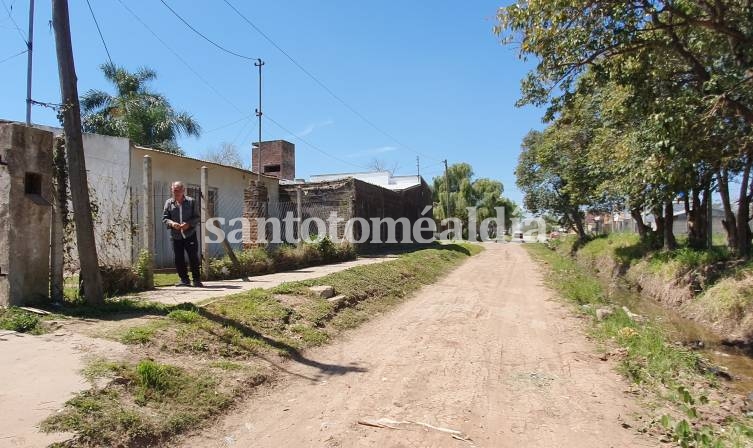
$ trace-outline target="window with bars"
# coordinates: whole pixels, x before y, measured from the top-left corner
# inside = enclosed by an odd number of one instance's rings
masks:
[[[218,190],[217,188],[209,188],[208,195],[208,205],[207,210],[210,217],[215,217],[217,216],[216,212],[217,208]],[[201,203],[202,199],[200,186],[196,185],[188,185],[186,188],[186,195],[195,199],[198,201],[199,208],[201,207]]]

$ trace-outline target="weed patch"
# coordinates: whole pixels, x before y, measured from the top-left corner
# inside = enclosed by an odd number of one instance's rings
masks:
[[[37,335],[45,332],[40,318],[34,314],[19,308],[12,307],[5,309],[0,308],[0,329],[15,331],[21,333],[28,333]]]
[[[118,446],[153,445],[169,436],[186,429],[219,412],[230,404],[235,391],[227,385],[223,385],[206,371],[190,372],[183,369],[149,360],[143,360],[134,365],[122,364],[110,364],[102,371],[99,366],[88,371],[114,376],[115,380],[102,389],[93,389],[79,394],[67,402],[64,410],[46,419],[41,425],[41,429],[47,432],[68,431],[77,433],[76,444],[80,446]]]

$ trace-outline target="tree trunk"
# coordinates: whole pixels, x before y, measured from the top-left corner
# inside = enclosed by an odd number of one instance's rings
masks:
[[[659,249],[663,247],[664,243],[665,231],[664,233],[665,223],[664,211],[661,206],[662,205],[658,205],[653,208],[653,212],[656,225],[655,234],[654,232],[655,238],[653,242],[653,246],[655,249]]]
[[[719,186],[719,190],[724,210],[724,218],[722,221],[727,237],[727,241],[728,247],[734,251],[737,247],[737,227],[735,214],[732,210],[729,189],[729,174],[726,168],[721,168],[717,175]]]
[[[65,152],[63,139],[59,137],[56,141],[54,157],[55,164],[54,171],[53,196],[53,208],[51,230],[50,277],[50,297],[53,302],[64,302],[64,285],[65,219],[64,215],[67,210],[67,177],[65,163]]]
[[[89,304],[101,304],[104,299],[101,276],[99,270],[85,162],[82,133],[79,99],[71,39],[68,6],[67,0],[52,0],[52,19],[55,38],[61,90],[62,118],[66,141],[66,149],[69,172],[71,195],[73,205],[78,253],[85,298]]]
[[[577,210],[571,213],[571,217],[576,229],[578,236],[581,241],[585,241],[587,237],[585,230],[584,223],[579,211]]]
[[[664,207],[664,228],[663,226],[664,234],[664,249],[668,250],[672,250],[676,249],[677,245],[676,240],[674,236],[673,229],[673,215],[674,211],[673,204],[671,200],[666,200]]]
[[[738,256],[746,258],[750,256],[751,244],[751,233],[749,225],[750,215],[750,197],[748,191],[750,187],[750,176],[753,159],[747,157],[746,163],[741,181],[740,190],[736,220],[736,234],[737,244],[735,252]]]
[[[688,225],[688,242],[691,247],[698,249],[704,248],[706,244],[706,210],[701,200],[700,195],[701,188],[695,188],[691,190],[690,194],[685,196],[685,208]]]
[[[644,242],[647,241],[649,234],[649,228],[645,223],[642,216],[641,210],[638,208],[634,208],[630,210],[631,216],[636,224],[636,228],[640,238],[640,240]]]

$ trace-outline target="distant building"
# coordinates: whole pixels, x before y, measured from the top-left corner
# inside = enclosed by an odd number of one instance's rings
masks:
[[[309,178],[312,183],[333,181],[351,178],[384,188],[392,190],[401,190],[421,185],[423,181],[421,177],[416,175],[400,176],[394,176],[388,171],[374,171],[370,172],[357,172],[330,174],[313,175]]]

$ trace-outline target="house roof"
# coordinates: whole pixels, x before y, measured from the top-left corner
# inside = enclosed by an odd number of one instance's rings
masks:
[[[161,150],[138,145],[134,145],[135,148],[146,151],[157,153],[168,156],[190,160],[202,163],[202,164],[211,165],[227,168],[242,172],[243,174],[256,175],[259,173],[246,169],[205,160],[184,155],[172,153]],[[260,176],[277,181],[279,180],[278,178],[264,174]]]

